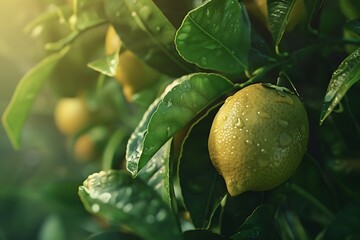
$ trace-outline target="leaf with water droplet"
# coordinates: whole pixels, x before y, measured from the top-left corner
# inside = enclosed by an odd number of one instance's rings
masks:
[[[285,31],[291,12],[294,7],[296,0],[268,0],[267,2],[268,10],[269,26],[276,46],[278,46],[279,45]]]
[[[81,200],[88,211],[92,213],[100,216],[116,225],[122,225],[127,227],[143,238],[153,240],[182,239],[180,230],[174,220],[168,206],[163,202],[158,194],[149,186],[139,178],[133,179],[127,172],[123,171],[110,170],[104,171],[90,175],[79,188],[79,193]],[[159,212],[162,213],[160,217],[156,217]],[[151,224],[147,221],[151,219]],[[148,217],[153,215],[154,218]]]
[[[17,86],[13,95],[2,117],[2,122],[8,136],[14,148],[19,148],[21,143],[21,132],[24,125],[30,112],[32,106],[37,96],[41,90],[43,86],[58,63],[66,54],[69,50],[68,46],[61,51],[53,54],[47,57],[40,62],[26,73],[22,78]]]
[[[152,0],[123,0],[119,1],[105,0],[105,11],[108,18],[115,28],[117,33],[128,49],[133,52],[141,59],[154,68],[161,72],[171,76],[178,77],[195,71],[195,67],[182,59],[176,51],[173,40],[174,41],[176,30],[166,17]]]
[[[320,125],[326,119],[339,103],[351,86],[359,81],[360,81],[360,48],[358,48],[345,59],[339,66],[332,76],[325,95],[321,114],[320,119]]]
[[[172,172],[170,172],[170,162],[169,162],[171,146],[171,141],[169,141],[164,145],[163,145],[149,161],[139,172],[137,176],[140,178],[157,192],[162,198],[164,202],[171,206],[171,204],[175,199],[170,189],[171,183]],[[143,150],[148,152],[153,150],[153,147]]]
[[[172,88],[167,91],[150,106],[139,125],[130,138],[128,144],[126,157],[128,164],[127,168],[134,176],[138,173],[158,150],[177,132],[212,104],[217,99],[221,96],[234,89],[234,85],[227,79],[217,74],[196,73],[182,77],[176,81]],[[144,151],[145,148],[149,151]]]
[[[231,0],[213,0],[207,2],[203,5],[189,12],[184,19],[182,24],[178,30],[175,39],[176,47],[181,56],[188,61],[197,65],[203,68],[229,73],[240,73],[247,69],[248,65],[248,56],[250,49],[250,23],[247,15],[245,9],[242,4]],[[221,54],[221,61],[219,61],[219,54]]]
[[[116,72],[116,70],[118,63],[118,52],[116,52],[112,54],[96,60],[92,62],[88,63],[88,67],[89,67],[96,71],[100,72],[100,73],[110,77],[114,77]]]
[[[215,211],[226,194],[227,190],[223,179],[217,172],[211,163],[208,151],[207,137],[210,131],[211,125],[217,109],[212,111],[203,119],[193,126],[189,135],[183,146],[182,153],[179,163],[179,176],[181,189],[184,203],[191,216],[192,221],[196,228],[208,228]]]

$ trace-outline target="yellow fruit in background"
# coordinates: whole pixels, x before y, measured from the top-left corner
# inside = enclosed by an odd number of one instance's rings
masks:
[[[224,177],[229,194],[235,196],[247,191],[263,191],[272,189],[284,182],[294,173],[302,159],[307,147],[309,132],[307,113],[301,101],[296,95],[288,93],[284,88],[259,84],[253,84],[239,91],[227,99],[214,118],[209,137],[208,145],[211,161],[219,173]]]
[[[131,89],[129,92],[135,93],[155,83],[160,77],[160,73],[153,69],[148,66],[138,58],[135,54],[128,50],[127,50],[120,55],[115,77],[118,81],[124,88],[126,87]]]
[[[73,152],[75,159],[81,162],[87,162],[99,159],[106,145],[107,141],[109,137],[109,128],[105,125],[97,125],[88,130],[76,138],[73,147]]]
[[[55,123],[60,132],[68,136],[75,134],[87,125],[89,120],[89,113],[85,101],[81,98],[73,97],[75,98],[63,98],[58,101],[56,105],[54,113],[54,117]]]
[[[116,32],[115,28],[113,26],[109,26],[106,34],[105,41],[105,53],[108,55],[110,55],[114,53],[120,49],[121,45],[121,41],[119,37]]]
[[[81,162],[87,162],[94,159],[97,155],[96,146],[96,144],[89,134],[85,134],[81,136],[77,138],[77,139],[74,146],[74,153],[75,159]]]
[[[269,29],[268,15],[267,4],[267,0],[243,0],[243,2],[247,10],[250,17],[253,21],[257,22],[268,29]],[[302,21],[303,21],[306,15],[306,11],[305,7],[304,2],[303,0],[297,0],[290,15],[286,29],[287,31],[291,31],[293,29]]]
[[[116,70],[115,77],[120,84],[123,88],[124,95],[128,101],[131,101],[133,94],[134,94],[150,86],[156,82],[160,78],[161,74],[157,71],[149,66],[136,56],[133,52],[129,50],[125,50],[124,52],[120,53]],[[105,42],[105,46],[106,54],[111,54],[119,50],[121,46],[121,41],[115,30],[113,26],[110,26],[107,32]]]

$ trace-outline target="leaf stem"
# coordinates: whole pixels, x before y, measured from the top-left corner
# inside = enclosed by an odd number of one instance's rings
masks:
[[[329,219],[333,219],[335,216],[335,214],[331,211],[322,203],[316,198],[311,194],[309,192],[302,188],[298,185],[294,183],[290,183],[289,185],[290,189],[291,189],[306,199],[310,202],[325,214]]]

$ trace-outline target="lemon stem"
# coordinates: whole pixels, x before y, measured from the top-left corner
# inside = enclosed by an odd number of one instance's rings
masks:
[[[324,213],[329,219],[333,219],[335,216],[335,214],[331,211],[323,204],[316,198],[307,191],[298,185],[294,183],[290,183],[290,188],[297,193],[308,200],[310,202]]]

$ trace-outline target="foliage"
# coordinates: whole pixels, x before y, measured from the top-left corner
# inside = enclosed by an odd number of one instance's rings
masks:
[[[335,1],[305,0],[306,15],[292,30],[286,27],[293,11],[297,11],[296,0],[268,0],[268,26],[261,25],[250,12],[247,0],[188,0],[170,4],[165,0],[74,0],[72,4],[57,2],[56,11],[47,10],[26,27],[27,31],[32,32],[40,27],[46,29],[38,35],[38,41],[44,43],[47,56],[22,77],[2,118],[3,125],[14,147],[21,148],[22,130],[42,89],[48,83],[53,85],[53,94],[59,98],[71,95],[84,97],[93,120],[77,133],[67,139],[72,150],[77,139],[93,128],[101,126],[107,131],[93,143],[102,154],[95,168],[78,190],[84,208],[103,224],[89,235],[88,239],[317,239],[356,238],[360,236],[359,205],[360,191],[357,185],[360,175],[360,112],[359,105],[360,57],[360,38],[346,38],[342,31],[346,29],[359,37],[360,19],[350,18],[346,11],[353,8],[341,6]],[[214,115],[225,98],[242,88],[256,82],[276,83],[292,88],[301,98],[309,115],[310,137],[307,152],[299,168],[289,181],[272,190],[261,192],[246,192],[234,198],[228,195],[222,178],[211,165],[207,147],[208,134]],[[134,94],[129,102],[125,99],[122,87],[114,80],[118,56],[125,50],[129,50],[145,63],[162,74],[154,84]],[[108,26],[114,26],[123,44],[116,54],[109,55],[103,53],[103,41]],[[53,230],[61,240],[65,236],[63,223],[56,214],[48,217],[41,231],[42,239],[48,238]],[[349,44],[357,47],[352,52],[346,51]],[[56,40],[51,32],[58,28]]]

